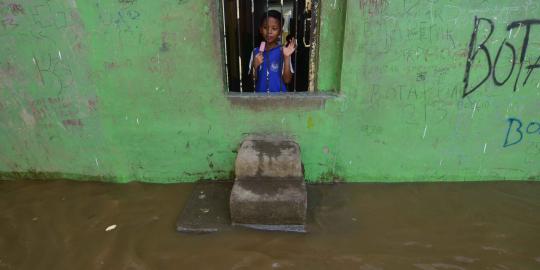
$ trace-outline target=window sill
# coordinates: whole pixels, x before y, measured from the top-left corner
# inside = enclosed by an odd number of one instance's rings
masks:
[[[338,94],[316,92],[318,93],[301,92],[295,93],[286,92],[288,93],[248,93],[228,92],[226,95],[230,103],[234,106],[242,107],[257,111],[263,111],[269,109],[281,108],[284,109],[323,109],[327,99],[337,98]]]

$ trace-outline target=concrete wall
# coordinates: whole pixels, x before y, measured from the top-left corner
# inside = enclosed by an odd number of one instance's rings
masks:
[[[534,65],[540,55],[540,25],[526,25],[539,18],[540,2],[521,0],[455,1],[321,0],[321,14],[318,89],[338,94],[321,109],[290,106],[257,110],[231,104],[224,91],[219,9],[218,0],[139,1],[135,0],[101,1],[56,0],[50,1],[1,1],[0,8],[0,178],[42,177],[46,178],[99,179],[120,182],[134,180],[154,182],[174,182],[230,177],[238,144],[246,134],[271,132],[295,136],[301,147],[307,178],[312,181],[397,181],[540,179],[540,69]]]

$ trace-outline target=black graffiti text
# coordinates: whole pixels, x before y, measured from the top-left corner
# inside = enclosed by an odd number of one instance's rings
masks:
[[[540,25],[540,19],[531,19],[511,22],[507,27],[507,32],[511,32],[513,29],[525,27],[525,34],[521,45],[521,51],[518,53],[515,46],[505,38],[501,43],[493,60],[492,55],[486,44],[491,37],[495,29],[493,21],[487,18],[482,18],[474,17],[474,26],[469,45],[465,74],[463,81],[464,85],[463,92],[463,98],[473,93],[488,80],[492,78],[495,85],[500,86],[505,85],[509,80],[513,74],[515,69],[517,57],[519,53],[517,75],[513,84],[513,91],[517,90],[523,70],[530,38],[531,28],[535,25]],[[484,58],[486,63],[485,70],[485,75],[482,80],[474,85],[471,85],[469,80],[472,67],[477,58]],[[511,64],[511,68],[506,76],[497,73],[497,65],[503,50],[509,51],[512,55]],[[521,86],[525,86],[534,70],[540,68],[540,55],[534,63],[525,67],[527,72]],[[478,42],[478,32],[481,24],[488,24],[489,33],[484,40]]]

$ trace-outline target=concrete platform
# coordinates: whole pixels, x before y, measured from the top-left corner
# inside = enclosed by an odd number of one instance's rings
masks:
[[[227,231],[235,229],[230,219],[229,200],[234,181],[201,181],[196,183],[189,198],[186,202],[176,223],[176,231],[184,233],[193,233],[197,234]],[[234,225],[259,230],[288,232],[297,232],[304,233],[321,230],[316,225],[315,211],[321,207],[320,204],[322,200],[322,191],[335,189],[335,185],[310,185],[304,184],[308,192],[306,220],[305,224],[283,224],[279,225],[271,224],[255,224],[235,223]],[[333,197],[339,198],[338,192],[329,192],[330,195],[336,193]]]
[[[231,192],[230,201],[231,221],[236,225],[240,225],[263,228],[265,226],[274,225],[282,225],[285,227],[297,226],[296,230],[305,225],[306,218],[307,198],[306,185],[303,179],[280,179],[266,179],[257,181],[251,180],[236,180]]]
[[[232,181],[227,182],[221,181],[201,181],[196,183],[190,197],[186,203],[177,222],[176,227],[177,231],[181,232],[200,233],[205,233],[216,232],[229,229],[231,224],[229,209],[229,200],[233,183]]]
[[[207,182],[198,183],[177,224],[177,230],[185,232],[211,232],[220,230],[231,224],[266,230],[305,232],[307,205],[307,192],[300,155],[300,147],[295,141],[288,137],[265,135],[251,135],[243,141],[239,148],[235,166],[235,181],[231,191],[227,185],[214,185]],[[212,213],[230,212],[230,216]],[[223,194],[230,194],[227,200]]]

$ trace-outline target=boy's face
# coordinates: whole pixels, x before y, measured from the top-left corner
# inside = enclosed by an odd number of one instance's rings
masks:
[[[260,27],[259,31],[267,43],[272,44],[276,43],[278,39],[281,34],[281,24],[279,20],[275,18],[271,17],[268,17]]]

